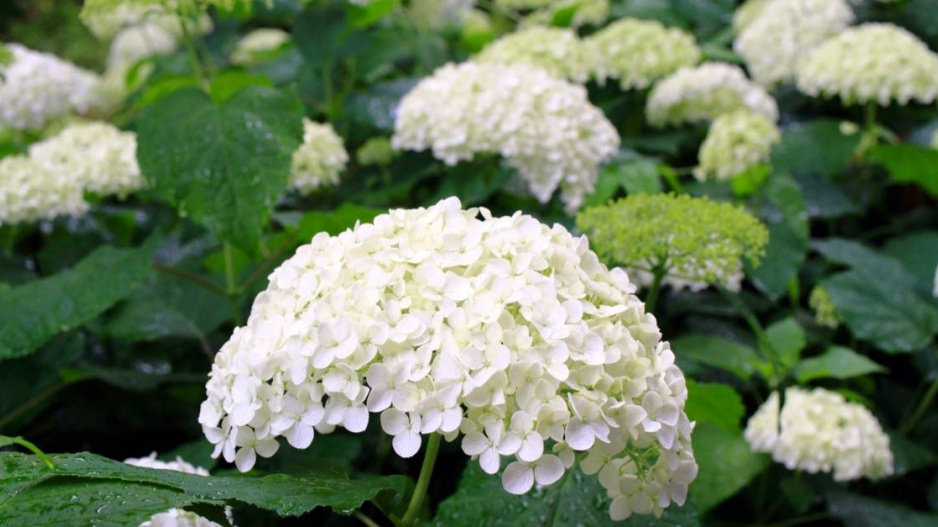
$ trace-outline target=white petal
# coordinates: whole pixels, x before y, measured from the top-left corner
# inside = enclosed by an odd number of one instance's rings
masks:
[[[582,451],[588,450],[594,444],[595,438],[589,427],[579,418],[572,418],[565,428],[565,440],[573,450]]]
[[[396,436],[402,433],[408,427],[409,421],[408,416],[402,412],[392,408],[381,413],[380,418],[381,426],[384,432],[392,436]]]
[[[355,433],[359,433],[363,431],[367,428],[369,417],[368,409],[363,406],[353,406],[346,410],[343,420],[343,426],[349,431]]]
[[[315,434],[313,426],[300,423],[296,423],[287,431],[286,436],[288,443],[295,448],[300,449],[306,449],[311,445]]]
[[[407,430],[399,435],[395,436],[392,442],[393,447],[396,453],[403,458],[409,458],[413,456],[419,451],[421,444],[421,436],[418,432]]]
[[[656,414],[656,420],[668,426],[675,426],[677,423],[679,418],[680,412],[675,405],[668,403],[659,408]]]
[[[474,431],[465,435],[462,442],[462,449],[464,453],[470,456],[475,456],[480,454],[486,450],[490,445],[490,443],[486,436],[480,432]]]
[[[532,462],[538,459],[543,455],[544,449],[544,444],[543,440],[538,433],[532,432],[523,440],[520,448],[517,453],[517,456],[521,461]]]
[[[500,457],[494,449],[489,448],[482,453],[479,459],[480,466],[487,474],[493,474],[497,473],[500,467]]]
[[[256,454],[253,448],[249,447],[245,447],[238,450],[235,457],[235,464],[239,471],[246,472],[252,469],[256,461]]]
[[[632,511],[629,505],[628,498],[627,496],[619,496],[613,500],[610,506],[610,516],[613,521],[624,521],[632,515]]]
[[[518,462],[513,462],[507,466],[502,476],[502,483],[505,490],[509,493],[519,495],[528,492],[533,486],[535,477],[534,472],[530,466],[524,463]]]
[[[262,441],[258,441],[254,447],[259,455],[266,458],[269,458],[276,454],[279,449],[280,444],[275,438],[268,438]]]
[[[548,454],[543,456],[535,463],[534,472],[535,479],[539,485],[549,485],[558,481],[564,475],[564,467],[562,461],[556,456]]]

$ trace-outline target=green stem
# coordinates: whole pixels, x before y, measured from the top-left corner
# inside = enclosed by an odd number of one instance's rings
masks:
[[[773,373],[773,378],[772,382],[773,388],[778,386],[782,380],[783,369],[781,361],[774,347],[772,346],[767,334],[756,316],[742,300],[735,294],[718,285],[716,287],[722,296],[730,302],[737,311],[744,319],[756,336],[761,348],[768,357]]]
[[[13,444],[16,444],[29,450],[42,460],[50,470],[54,470],[55,466],[49,457],[40,449],[37,446],[23,438],[18,436],[10,438]]]
[[[910,432],[931,406],[938,392],[938,375],[930,385],[924,396],[914,411],[900,428],[900,433],[904,435]]]
[[[177,13],[184,43],[188,53],[190,61],[192,65],[194,73],[200,84],[203,90],[208,91],[209,87],[208,79],[206,71],[200,59],[194,44],[193,39],[188,29],[188,24],[185,16],[180,9]]]
[[[7,238],[5,242],[5,251],[7,255],[13,254],[15,248],[18,231],[18,225],[14,224],[8,230],[7,234]]]
[[[675,169],[666,165],[659,165],[659,171],[662,176],[675,194],[684,194],[685,190],[678,180],[679,171],[688,170],[687,174],[691,174],[693,172],[693,168],[681,169]]]
[[[368,527],[380,527],[378,523],[359,511],[355,511],[352,515],[362,523]]]
[[[663,268],[659,266],[654,272],[653,279],[646,297],[645,304],[645,308],[646,312],[653,312],[656,306],[665,272]]]
[[[233,251],[233,247],[229,242],[224,242],[224,257],[226,284],[226,295],[231,299],[235,324],[240,326],[243,322],[241,316],[239,300],[239,291],[235,280],[235,276]]]
[[[424,501],[440,446],[442,437],[440,434],[435,433],[430,436],[426,452],[423,461],[417,483],[407,509],[399,524],[402,527],[410,527],[415,526]]]
[[[218,295],[228,297],[228,292],[224,289],[206,279],[192,273],[176,268],[156,263],[152,263],[152,267],[157,271],[172,275],[198,285]]]

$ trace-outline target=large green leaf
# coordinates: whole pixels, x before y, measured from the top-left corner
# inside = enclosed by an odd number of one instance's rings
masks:
[[[794,375],[800,383],[806,383],[817,378],[831,378],[844,379],[887,371],[884,367],[848,348],[837,346],[833,346],[820,355],[803,360],[794,368]]]
[[[698,478],[690,485],[690,493],[701,512],[707,511],[734,495],[745,486],[769,464],[768,455],[752,453],[740,430],[731,431],[706,422],[696,427],[692,436],[695,456],[699,466]]]
[[[766,327],[766,335],[772,347],[774,352],[778,354],[783,366],[789,368],[795,365],[807,343],[805,332],[793,317],[787,317]]]
[[[862,137],[861,133],[844,134],[841,129],[841,122],[832,120],[814,120],[810,122],[791,125],[783,131],[782,140],[772,151],[772,161],[776,171],[793,175],[804,174],[819,174],[825,176],[837,174],[846,168],[848,162],[856,150]]]
[[[99,508],[117,505],[110,495],[122,494],[120,509],[126,517],[115,516],[102,525],[139,525],[139,515],[152,511],[151,501],[160,502],[160,510],[194,504],[244,503],[285,516],[298,516],[319,507],[328,507],[343,513],[349,513],[385,492],[402,493],[406,480],[400,476],[378,476],[352,479],[343,471],[332,466],[293,472],[289,474],[204,476],[130,466],[89,453],[50,455],[56,467],[51,471],[37,457],[14,453],[0,453],[0,525],[8,525],[12,518],[34,520],[23,524],[44,525],[54,524],[71,525],[91,525]],[[86,498],[72,500],[71,496],[85,486],[96,490]]]
[[[238,92],[224,103],[216,104],[203,92],[193,89],[181,90],[165,97],[143,111],[139,121],[138,140],[138,157],[142,170],[155,192],[223,240],[236,244],[250,252],[255,250],[271,209],[287,183],[293,151],[299,146],[302,135],[302,106],[296,98],[268,87],[252,86]]]
[[[698,383],[688,379],[687,383],[688,395],[685,411],[689,419],[700,423],[707,422],[729,431],[739,430],[740,422],[745,410],[740,395],[730,386],[718,383]]]
[[[913,527],[935,527],[938,523],[938,514],[921,513],[899,505],[859,495],[842,492],[835,492],[827,495],[828,510],[832,516],[844,522],[846,527],[881,527],[890,526]]]
[[[694,334],[681,337],[672,341],[671,345],[679,363],[686,360],[724,370],[734,374],[744,380],[748,379],[755,373],[765,373],[769,366],[762,360],[754,349],[719,337],[701,334]]]
[[[850,267],[872,278],[888,277],[890,281],[906,286],[914,286],[916,280],[908,272],[900,261],[880,253],[856,241],[839,238],[833,238],[820,241],[816,241],[812,243],[813,248],[823,255],[829,261]]]
[[[457,492],[442,502],[431,525],[442,527],[514,527],[518,526],[563,527],[577,526],[588,527],[644,527],[648,526],[673,527],[693,527],[701,525],[692,504],[679,507],[673,505],[666,510],[660,519],[650,516],[634,516],[623,522],[615,522],[610,519],[608,511],[610,501],[595,476],[586,476],[576,470],[568,470],[561,480],[550,486],[536,488],[527,494],[520,496],[510,494],[503,489],[500,477],[486,474],[479,468],[477,463],[470,463],[464,471]]]
[[[763,214],[769,233],[769,242],[765,254],[758,267],[754,267],[746,260],[746,274],[760,290],[773,300],[779,297],[785,292],[790,280],[795,277],[806,256],[808,247],[808,218],[801,189],[792,178],[780,175],[773,175],[767,181],[764,192],[770,206]]]
[[[889,172],[893,180],[900,183],[915,183],[934,195],[938,197],[938,150],[909,144],[896,144],[894,145],[876,145],[869,154],[872,159],[883,164]]]
[[[883,253],[901,262],[904,267],[913,277],[917,289],[926,294],[930,294],[934,288],[936,268],[938,268],[938,231],[931,230],[929,231],[918,231],[888,240],[883,248]]]
[[[873,275],[856,269],[837,274],[821,282],[836,307],[838,314],[856,337],[871,342],[887,352],[915,352],[927,345],[938,330],[938,308],[922,299],[903,283],[897,282],[893,276]]]
[[[99,248],[71,269],[47,278],[37,280],[0,292],[0,361],[26,355],[34,351],[55,335],[77,327],[91,320],[133,292],[151,269],[150,260],[156,248],[155,239],[139,248],[131,249]]]

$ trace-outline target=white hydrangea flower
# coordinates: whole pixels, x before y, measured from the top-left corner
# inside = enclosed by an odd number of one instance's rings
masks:
[[[88,2],[80,15],[81,20],[91,33],[101,40],[109,40],[113,38],[123,29],[145,25],[152,25],[169,32],[177,38],[182,35],[182,30],[174,1],[161,1],[148,2],[114,2],[107,5],[93,6],[89,9]],[[211,32],[213,28],[212,19],[206,13],[194,21],[187,21],[188,31],[196,35],[202,35]]]
[[[90,192],[103,196],[117,195],[122,198],[145,185],[136,157],[137,138],[133,132],[124,132],[110,124],[102,122],[88,122],[69,125],[53,137],[29,146],[29,156],[34,162],[85,192]]]
[[[723,114],[745,109],[764,116],[775,122],[778,118],[778,109],[775,100],[761,87],[749,80],[738,66],[722,63],[705,63],[697,67],[681,69],[655,85],[650,94],[646,107],[646,115],[651,125],[660,127],[688,122],[696,122],[712,120]]]
[[[755,82],[770,87],[782,82],[794,82],[798,64],[823,42],[843,31],[854,19],[853,11],[845,0],[771,0],[740,34],[734,43],[734,50],[745,59],[749,72]]]
[[[669,29],[659,22],[626,18],[613,23],[590,37],[586,41],[590,54],[594,56],[597,63],[596,76],[601,84],[607,79],[617,79],[623,90],[636,89],[644,89],[659,79],[667,76],[682,68],[694,66],[700,60],[700,51],[693,36],[678,29]]]
[[[453,26],[458,26],[473,18],[477,18],[481,12],[474,10],[475,0],[412,0],[407,6],[409,17],[421,28],[433,30],[438,30]]]
[[[11,156],[0,159],[0,226],[9,224],[30,223],[63,215],[77,216],[85,213],[90,208],[83,198],[80,187],[68,180],[66,175],[46,168],[26,156]]]
[[[281,29],[275,28],[261,28],[252,31],[246,35],[238,42],[234,51],[231,56],[232,63],[244,66],[253,64],[259,55],[272,52],[278,49],[290,40],[290,34]]]
[[[172,509],[166,512],[155,515],[149,520],[141,524],[140,527],[222,527],[221,525],[206,519],[192,512],[179,509]],[[175,461],[165,462],[156,459],[156,452],[152,452],[149,457],[125,459],[124,463],[135,466],[163,470],[170,470],[203,476],[209,476],[209,472],[205,468],[195,466],[178,457]]]
[[[293,153],[291,173],[290,187],[297,189],[302,195],[307,195],[322,187],[337,185],[349,158],[341,137],[334,130],[330,124],[320,124],[304,118],[303,122],[304,130],[303,144]]]
[[[712,123],[706,138],[700,147],[698,165],[694,171],[694,176],[699,180],[716,179],[722,181],[728,180],[750,169],[769,161],[772,147],[781,140],[781,135],[775,123],[764,116],[744,110],[718,116]]]
[[[732,24],[736,32],[740,32],[747,28],[752,22],[756,20],[761,13],[772,0],[746,0],[734,12]]]
[[[371,413],[380,413],[380,423],[399,456],[413,457],[427,434],[438,433],[451,442],[462,434],[462,449],[489,473],[498,472],[503,457],[514,458],[501,477],[505,490],[517,494],[557,481],[573,463],[573,451],[587,451],[582,470],[597,474],[613,500],[611,515],[619,520],[633,514],[659,513],[672,502],[682,504],[697,470],[689,437],[693,427],[683,411],[687,395],[684,378],[651,313],[646,313],[625,271],[604,267],[584,237],[575,237],[562,225],[547,226],[520,212],[508,217],[493,217],[487,209],[463,210],[458,199],[452,197],[426,209],[394,210],[334,237],[321,232],[269,276],[269,288],[256,298],[247,326],[238,328],[216,356],[199,419],[216,452],[243,471],[251,469],[258,456],[274,456],[282,436],[295,448],[309,448],[317,433],[328,433],[341,426],[355,433],[365,430]],[[544,446],[549,439],[557,444],[550,452]]]
[[[119,31],[112,41],[107,61],[109,70],[123,69],[143,59],[157,55],[171,54],[176,48],[178,43],[176,35],[157,24],[147,23],[142,25],[128,27]]]
[[[420,150],[431,148],[435,156],[451,166],[481,153],[499,153],[508,164],[516,169],[534,196],[543,203],[548,202],[558,186],[567,212],[576,211],[594,189],[600,163],[616,153],[620,141],[616,130],[599,109],[590,104],[585,88],[554,77],[539,68],[522,64],[508,65],[467,63],[447,64],[422,81],[403,98],[398,108],[392,145],[397,149]]]
[[[0,132],[5,128],[16,130],[40,130],[49,122],[74,112],[83,113],[98,106],[102,102],[98,99],[97,90],[100,80],[98,76],[51,55],[34,51],[15,43],[4,46],[13,56],[13,60],[7,65],[0,64]]]
[[[862,478],[877,479],[893,474],[893,456],[889,445],[890,441],[875,417],[862,405],[845,400],[842,395],[820,388],[809,390],[793,387],[785,390],[785,400],[781,410],[778,392],[774,392],[751,418],[745,431],[745,436],[753,451],[771,453],[774,460],[789,468],[811,472],[832,472],[835,481],[846,481]]]
[[[881,23],[870,23],[850,29],[827,41],[800,64],[797,75],[797,85],[799,90],[811,96],[839,97],[844,104],[865,104],[872,101],[887,107],[893,100],[903,105],[913,100],[923,104],[933,103],[938,93],[938,56],[916,37],[905,29],[891,24]]]
[[[565,78],[578,83],[585,83],[592,74],[594,59],[577,35],[571,29],[539,27],[534,26],[506,35],[486,46],[474,59],[479,63],[488,63],[509,65],[516,64],[526,64],[539,67],[556,77]]]

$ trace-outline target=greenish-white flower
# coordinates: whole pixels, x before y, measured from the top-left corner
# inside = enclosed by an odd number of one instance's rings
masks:
[[[157,24],[146,23],[138,26],[127,27],[119,31],[112,41],[108,58],[108,69],[126,72],[126,68],[143,59],[157,55],[171,54],[176,48],[178,44],[177,36],[172,32]]]
[[[592,73],[594,58],[584,44],[572,30],[559,28],[529,27],[507,35],[486,46],[475,58],[478,63],[510,64],[526,64],[539,67],[557,77],[565,78],[578,83],[585,83]]]
[[[393,148],[389,139],[385,137],[374,137],[367,140],[356,152],[356,159],[360,165],[364,166],[377,165],[388,165],[400,153]]]
[[[184,13],[183,19],[187,20],[187,31],[194,34],[207,34],[213,29],[212,19],[203,11],[211,1],[207,0],[85,0],[80,16],[81,21],[100,40],[110,40],[123,29],[143,25],[153,25],[171,33],[178,38],[183,32],[180,23],[179,9]]]
[[[749,80],[738,66],[722,63],[705,63],[695,68],[684,68],[667,77],[655,85],[650,94],[646,106],[646,115],[650,124],[657,127],[712,120],[721,115],[739,110],[748,110],[764,116],[773,121],[778,119],[778,110],[776,102],[763,88]]]
[[[797,85],[799,90],[811,96],[839,97],[844,104],[864,104],[874,102],[887,107],[894,100],[902,105],[914,100],[925,105],[934,102],[938,93],[938,56],[916,37],[905,29],[891,24],[871,23],[847,30],[826,42],[800,64],[797,74]]]
[[[738,7],[733,16],[733,28],[738,32],[742,31],[752,23],[772,0],[746,0],[743,4]]]
[[[231,62],[238,65],[249,66],[256,62],[265,55],[274,52],[280,48],[290,40],[290,35],[286,31],[276,28],[261,28],[250,32],[240,40],[231,56]]]
[[[54,218],[60,215],[68,215],[77,216],[85,213],[89,207],[82,194],[80,187],[69,181],[65,175],[45,168],[26,156],[8,156],[0,160],[0,226],[34,222]]]
[[[810,293],[808,301],[810,307],[814,310],[815,316],[815,321],[820,325],[832,328],[836,328],[841,324],[841,320],[836,308],[827,290],[820,286],[815,286]]]
[[[744,110],[718,116],[711,125],[708,134],[699,151],[699,165],[694,171],[694,176],[701,181],[709,179],[728,180],[746,171],[769,161],[772,146],[780,141],[781,135],[775,123],[765,116]]]
[[[171,509],[165,512],[154,515],[151,519],[143,523],[138,527],[223,527],[219,524],[211,521],[192,512],[181,509]],[[209,476],[209,472],[205,469],[191,464],[178,457],[173,461],[165,462],[157,459],[155,451],[149,457],[125,459],[124,463],[140,467],[161,470],[169,470],[202,476]],[[231,516],[231,510],[226,508],[226,514],[230,522]]]
[[[750,74],[755,81],[765,86],[794,81],[798,65],[823,42],[843,31],[854,19],[853,11],[845,0],[771,0],[742,31],[734,43],[734,50],[744,58]]]
[[[459,25],[467,19],[473,17],[474,0],[411,0],[407,6],[409,17],[420,27],[425,29],[436,30]]]
[[[601,83],[610,78],[618,81],[623,90],[642,89],[659,79],[667,76],[682,68],[693,66],[699,61],[701,54],[693,36],[678,29],[670,29],[656,21],[642,20],[627,18],[615,22],[590,37],[586,41],[590,53],[596,62],[596,76]]]
[[[290,186],[296,189],[303,195],[307,195],[325,186],[333,186],[339,183],[340,174],[344,169],[349,159],[341,137],[335,131],[330,124],[320,124],[304,118],[304,136],[302,145],[294,152],[292,162]]]
[[[573,27],[579,27],[588,25],[597,26],[602,25],[609,17],[610,4],[608,0],[496,0],[495,4],[499,10],[516,11],[523,11],[534,10],[521,21],[521,26],[525,27],[536,26],[550,26],[558,14],[566,10],[575,9],[569,24]]]

